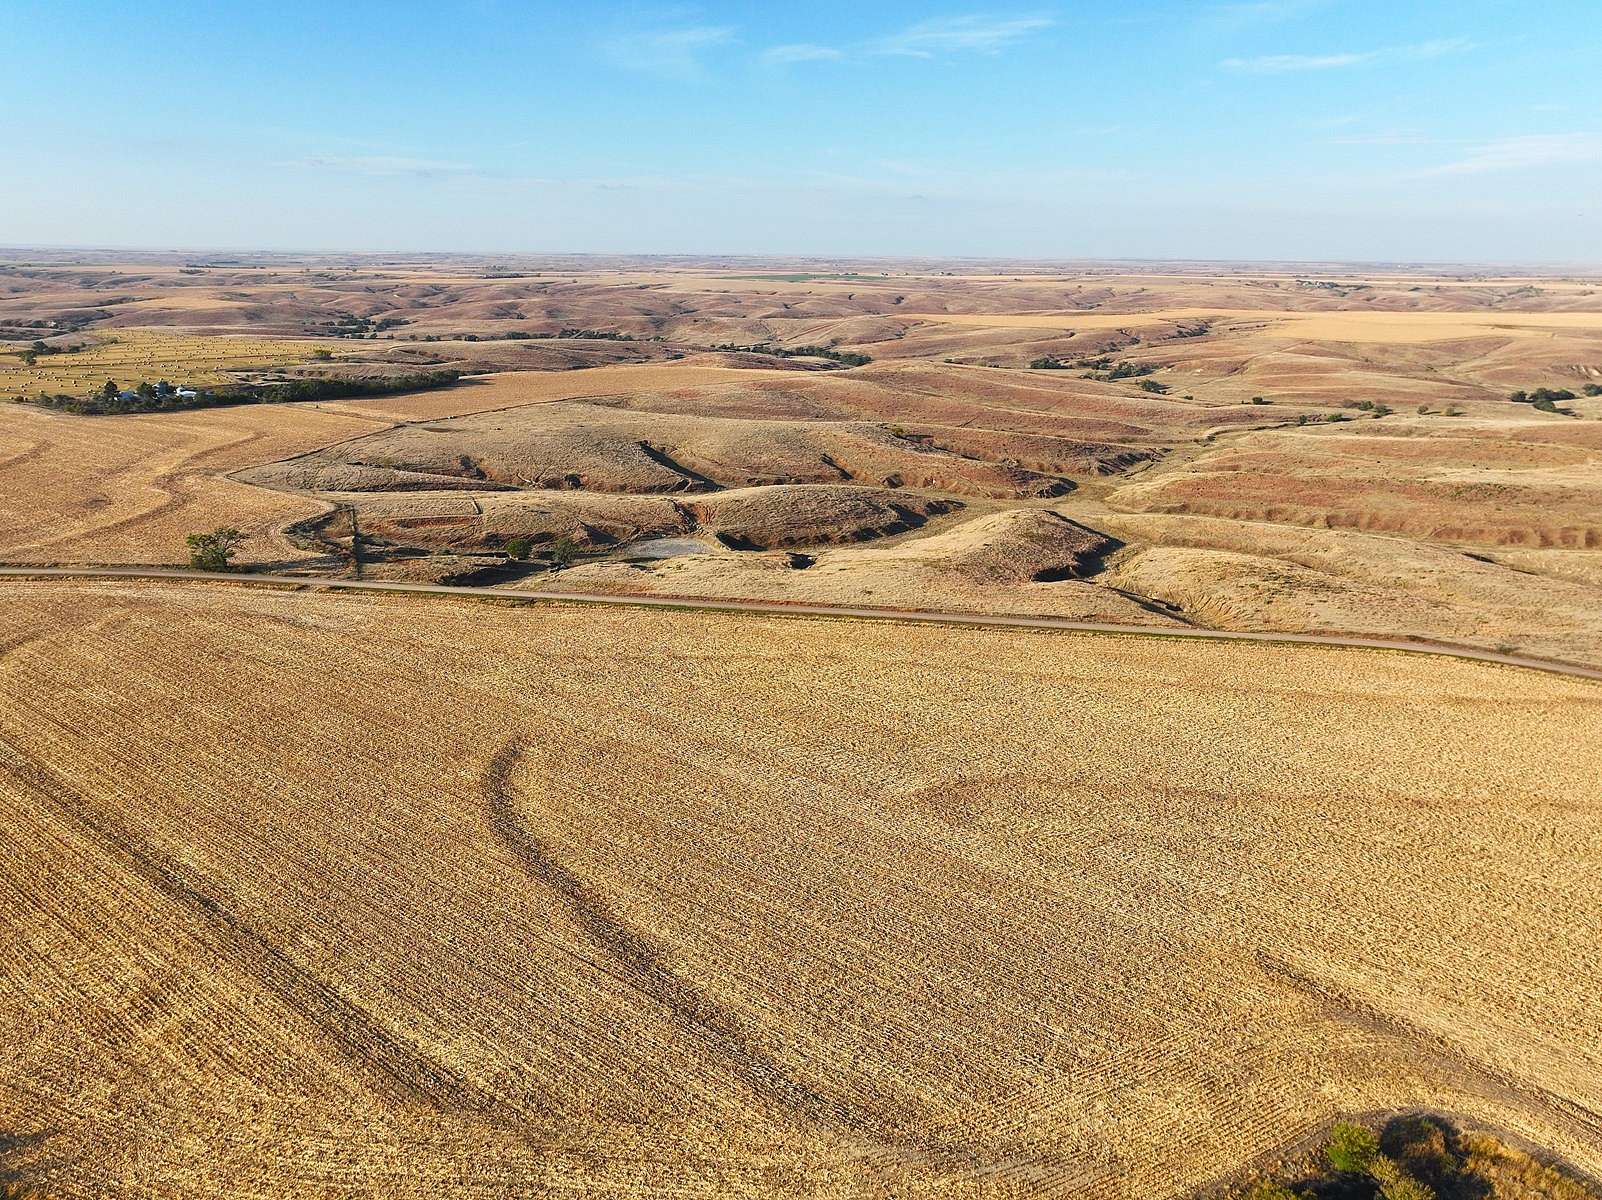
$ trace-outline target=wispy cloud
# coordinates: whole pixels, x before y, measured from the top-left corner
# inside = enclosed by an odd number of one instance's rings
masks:
[[[1373,58],[1373,54],[1340,53],[1320,55],[1287,54],[1260,56],[1251,58],[1231,58],[1224,60],[1221,65],[1228,69],[1261,73],[1279,73],[1321,70],[1357,65]]]
[[[1438,139],[1420,133],[1401,131],[1393,131],[1368,134],[1339,136],[1330,139],[1331,144],[1346,145],[1391,146],[1436,144]]]
[[[869,53],[927,58],[957,52],[993,54],[1053,24],[1052,19],[1044,16],[1000,17],[982,14],[971,14],[926,20],[868,44]]]
[[[733,27],[699,25],[628,33],[608,40],[602,46],[603,53],[616,66],[669,79],[685,80],[699,78],[705,74],[703,56],[708,52],[737,41]]]
[[[1322,6],[1327,0],[1248,0],[1248,2],[1215,4],[1201,9],[1201,16],[1204,21],[1234,27],[1281,22],[1301,17]]]
[[[1568,166],[1602,161],[1602,132],[1573,132],[1557,134],[1535,134],[1501,138],[1474,144],[1457,160],[1418,171],[1415,175],[1423,177],[1467,175],[1558,166]]]
[[[1474,49],[1474,43],[1462,38],[1451,38],[1401,46],[1384,47],[1360,52],[1342,52],[1318,54],[1279,54],[1245,58],[1234,57],[1223,60],[1220,65],[1227,69],[1253,73],[1271,74],[1326,70],[1403,61],[1433,59]]]
[[[464,176],[478,173],[478,168],[467,164],[391,155],[362,155],[340,156],[319,155],[307,157],[282,165],[300,169],[329,171],[380,177],[412,176],[418,177]]]
[[[808,43],[778,45],[763,51],[757,58],[770,66],[890,56],[930,59],[960,53],[994,55],[1055,24],[1049,16],[1011,16],[974,13],[921,21],[890,34],[863,42],[839,47]]]
[[[760,60],[766,63],[780,65],[808,62],[829,61],[837,61],[845,57],[842,51],[832,47],[810,43],[794,43],[771,47],[763,51],[759,56]]]

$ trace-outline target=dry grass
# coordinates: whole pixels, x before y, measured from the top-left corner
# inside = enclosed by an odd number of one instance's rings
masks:
[[[474,379],[454,388],[328,404],[323,407],[397,421],[427,420],[561,400],[625,395],[633,392],[703,386],[789,376],[790,372],[740,370],[682,362],[665,364],[615,364],[574,371],[509,371]]]
[[[1186,619],[1235,627],[1431,634],[1598,659],[1601,397],[1567,402],[1576,420],[1508,402],[1511,390],[1602,383],[1602,279],[1374,271],[1096,266],[954,275],[877,262],[762,271],[713,260],[671,268],[640,261],[264,258],[196,267],[86,255],[44,266],[0,267],[0,328],[85,326],[122,344],[40,360],[39,369],[77,369],[113,352],[209,354],[311,347],[307,333],[371,321],[378,338],[327,342],[347,370],[380,373],[444,363],[485,374],[456,388],[319,405],[236,449],[212,448],[257,418],[188,416],[142,448],[96,447],[92,428],[119,444],[134,426],[87,427],[41,449],[37,423],[19,414],[0,432],[0,502],[13,524],[0,558],[171,562],[191,525],[241,523],[256,533],[246,556],[259,562],[293,557],[271,527],[376,486],[426,487],[431,494],[367,490],[357,501],[399,548],[374,570],[439,578],[484,565],[500,537],[573,535],[587,547],[664,532],[711,535],[688,507],[669,515],[642,491],[779,486],[749,500],[773,536],[752,543],[817,550],[817,571],[759,555],[582,568],[589,584],[619,590],[887,603],[1154,619],[1140,604],[1181,604]],[[830,544],[886,525],[838,507],[839,522],[794,482],[882,489],[885,509],[897,504],[896,485],[964,500],[968,516],[1045,505],[1131,543],[1111,574],[1081,585],[977,584],[930,526],[892,554]],[[766,369],[778,359],[704,350],[707,345],[830,344],[864,351],[874,362],[846,372]],[[1098,382],[1071,370],[1026,369],[1038,359],[1120,361],[1154,370],[1150,377]],[[269,463],[393,422],[416,424],[287,468]],[[255,467],[244,479],[315,492],[273,496],[219,476]],[[1361,399],[1396,410],[1380,422],[1346,408]],[[549,336],[574,328],[616,332],[618,340]],[[1323,530],[1352,535],[1307,553],[1306,540]],[[435,563],[405,555],[408,545],[441,552]],[[471,465],[507,489],[485,494]],[[1360,547],[1353,558],[1323,552],[1329,545]]]
[[[1476,546],[1558,547],[1582,550],[1602,548],[1602,425],[1528,414],[1527,406],[1507,404],[1511,411],[1501,422],[1454,426],[1445,432],[1410,417],[1363,423],[1348,430],[1316,429],[1251,433],[1210,450],[1189,463],[1117,488],[1110,500],[1118,508],[1397,534],[1421,541]]]
[[[651,612],[533,609],[186,586],[12,583],[0,608],[0,986],[0,1127],[26,1139],[7,1164],[58,1196],[1001,1195],[1176,1196],[1340,1113],[1414,1104],[1453,1111],[1602,1168],[1602,788],[1591,748],[1602,743],[1602,696],[1594,685],[1480,665],[1384,653]]]
[[[165,379],[177,385],[219,384],[231,378],[226,372],[236,369],[264,370],[304,362],[323,344],[315,341],[222,336],[199,336],[145,329],[120,329],[106,341],[77,352],[43,356],[30,368],[14,353],[0,355],[0,398],[39,393],[85,395],[100,388],[109,377],[124,387]]]
[[[905,319],[984,328],[1045,329],[1119,329],[1160,323],[1214,319],[1230,325],[1263,325],[1261,336],[1306,340],[1387,344],[1411,344],[1495,336],[1546,337],[1557,331],[1602,332],[1602,311],[1521,313],[1513,312],[1355,311],[1289,312],[1270,309],[1194,308],[1160,308],[1134,313],[1068,312],[1029,312],[1005,314],[933,313],[906,314]]]

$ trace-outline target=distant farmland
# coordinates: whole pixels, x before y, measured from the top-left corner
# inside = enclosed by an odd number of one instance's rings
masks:
[[[1602,1169],[1602,786],[1594,766],[1602,719],[1597,686],[1513,670],[1392,653],[687,614],[523,608],[178,584],[6,583],[0,612],[0,987],[0,1117],[10,1170],[52,1195],[319,1196],[1180,1195],[1344,1113],[1416,1105],[1452,1111]]]
[[[102,386],[109,378],[128,388],[144,380],[153,383],[165,379],[175,384],[218,384],[231,378],[225,372],[238,369],[264,370],[305,362],[321,342],[230,336],[200,336],[141,329],[120,329],[105,341],[76,352],[41,355],[31,367],[14,351],[0,354],[0,397],[48,393],[85,394]]]

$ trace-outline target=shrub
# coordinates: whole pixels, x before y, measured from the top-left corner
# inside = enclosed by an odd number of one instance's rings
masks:
[[[1387,1123],[1381,1135],[1381,1148],[1384,1156],[1393,1161],[1415,1179],[1438,1191],[1450,1190],[1455,1178],[1462,1170],[1462,1161],[1456,1150],[1456,1133],[1439,1119],[1425,1114],[1404,1114],[1393,1118]]]
[[[521,561],[527,559],[532,547],[531,539],[524,537],[517,537],[506,542],[503,548],[508,558]]]
[[[1158,395],[1163,395],[1167,394],[1169,390],[1168,386],[1152,379],[1141,379],[1137,385],[1141,390]]]
[[[1268,1181],[1256,1183],[1246,1194],[1245,1200],[1303,1200],[1303,1196],[1281,1182]]]
[[[1523,390],[1516,390],[1509,394],[1508,399],[1513,402],[1520,403],[1526,402],[1528,398],[1527,393]]]
[[[1430,1187],[1407,1173],[1395,1160],[1383,1155],[1376,1155],[1368,1170],[1384,1200],[1435,1200],[1435,1193]]]
[[[1255,396],[1251,398],[1250,403],[1254,405],[1267,405],[1272,402],[1261,396]]]
[[[1584,395],[1588,397],[1593,397],[1602,396],[1602,384],[1594,383],[1588,383],[1583,386],[1582,390]]]
[[[1337,1122],[1332,1129],[1330,1139],[1325,1148],[1325,1155],[1332,1167],[1338,1171],[1354,1174],[1368,1174],[1379,1155],[1379,1140],[1377,1135],[1367,1127],[1350,1122]]]
[[[1430,408],[1428,404],[1420,404],[1417,408],[1417,414],[1424,415],[1430,413]]]
[[[577,545],[570,536],[564,535],[556,540],[551,551],[551,559],[554,567],[559,570],[567,568],[575,561],[578,551]]]
[[[232,569],[231,560],[238,546],[245,538],[243,531],[230,527],[220,527],[209,532],[191,534],[185,539],[190,551],[189,565],[192,569],[210,571],[226,571]]]

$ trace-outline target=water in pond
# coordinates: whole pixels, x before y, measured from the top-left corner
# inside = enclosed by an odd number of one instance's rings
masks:
[[[699,539],[665,537],[645,540],[626,547],[619,554],[625,561],[652,561],[684,555],[714,552],[720,548],[716,545]]]

